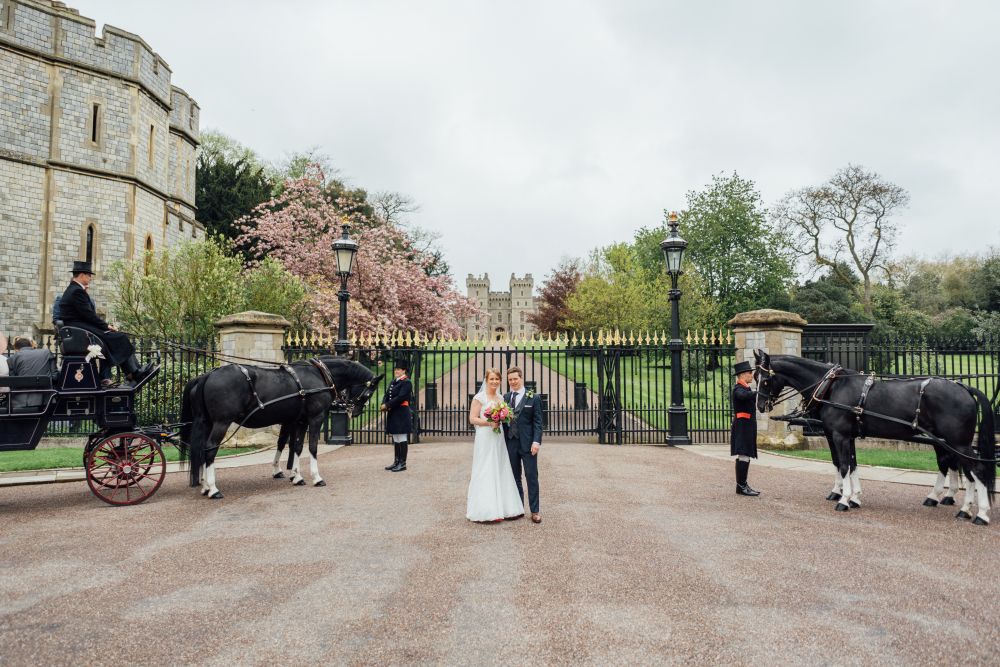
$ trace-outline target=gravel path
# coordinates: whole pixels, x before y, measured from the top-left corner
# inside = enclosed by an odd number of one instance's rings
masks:
[[[751,482],[765,493],[755,500],[734,495],[731,464],[663,447],[611,447],[553,442],[542,446],[542,525],[521,521],[492,525],[471,524],[463,518],[472,447],[462,442],[412,446],[409,472],[387,474],[385,447],[347,447],[320,457],[327,488],[297,487],[270,478],[268,465],[221,471],[219,483],[227,498],[208,502],[172,474],[151,502],[131,508],[109,508],[92,497],[82,483],[0,489],[0,665],[161,664],[717,664],[995,664],[1000,646],[1000,527],[979,528],[953,519],[953,508],[922,508],[923,491],[905,485],[866,483],[863,510],[837,515],[825,500],[829,479],[806,473],[751,467]]]

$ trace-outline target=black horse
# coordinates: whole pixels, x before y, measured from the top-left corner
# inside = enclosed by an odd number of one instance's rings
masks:
[[[335,401],[345,403],[352,417],[358,416],[384,376],[376,376],[360,363],[331,356],[322,356],[314,360],[296,362],[280,368],[269,368],[232,364],[218,368],[194,379],[185,386],[183,395],[181,440],[187,444],[190,461],[190,482],[192,486],[202,485],[202,495],[220,499],[222,495],[216,486],[214,462],[219,446],[231,424],[238,423],[245,427],[256,428],[280,424],[300,450],[304,432],[308,429],[313,485],[320,486],[325,484],[319,474],[316,458],[321,427]]]
[[[979,389],[942,378],[925,378],[874,380],[863,374],[829,364],[788,355],[771,355],[756,349],[757,408],[762,412],[771,411],[785,387],[791,387],[805,398],[804,408],[807,417],[821,422],[843,488],[836,510],[848,511],[857,483],[854,440],[866,436],[933,444],[938,454],[939,468],[958,468],[969,482],[960,517],[971,518],[968,512],[973,500],[977,500],[976,524],[988,524],[990,501],[994,493],[996,450],[992,407],[988,398]],[[977,449],[972,447],[978,421],[979,429]]]

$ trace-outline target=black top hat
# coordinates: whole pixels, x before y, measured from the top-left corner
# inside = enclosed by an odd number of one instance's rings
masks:
[[[91,262],[85,261],[74,261],[73,266],[71,273],[74,275],[81,273],[93,275],[94,273]]]
[[[410,367],[410,364],[408,360],[404,358],[396,358],[393,367],[395,369],[400,369],[404,371],[409,371]]]
[[[733,367],[733,374],[737,376],[742,373],[747,372],[752,372],[753,369],[749,361],[742,361],[737,363]]]

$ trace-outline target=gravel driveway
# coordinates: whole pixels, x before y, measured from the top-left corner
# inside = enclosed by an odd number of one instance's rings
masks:
[[[541,463],[542,523],[471,524],[463,518],[472,446],[460,442],[411,446],[409,472],[385,473],[386,447],[347,447],[320,457],[327,488],[297,487],[271,479],[268,465],[220,471],[224,501],[207,501],[185,485],[184,475],[172,474],[151,502],[131,508],[105,507],[79,483],[0,489],[0,665],[160,664],[714,664],[995,664],[1000,648],[1000,525],[982,528],[952,519],[953,508],[922,508],[923,491],[903,485],[868,482],[861,510],[838,515],[824,498],[831,480],[823,476],[751,467],[751,483],[765,494],[753,500],[734,495],[732,465],[664,447],[615,447],[554,442],[543,445]]]

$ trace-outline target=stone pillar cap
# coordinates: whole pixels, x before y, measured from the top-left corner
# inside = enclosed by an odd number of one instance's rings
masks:
[[[770,326],[783,325],[801,328],[808,324],[804,318],[796,313],[771,309],[761,309],[737,314],[727,324],[733,327],[749,327],[765,325]]]
[[[214,326],[218,328],[230,327],[271,328],[289,329],[292,325],[283,316],[257,311],[246,311],[226,316],[215,322]]]

